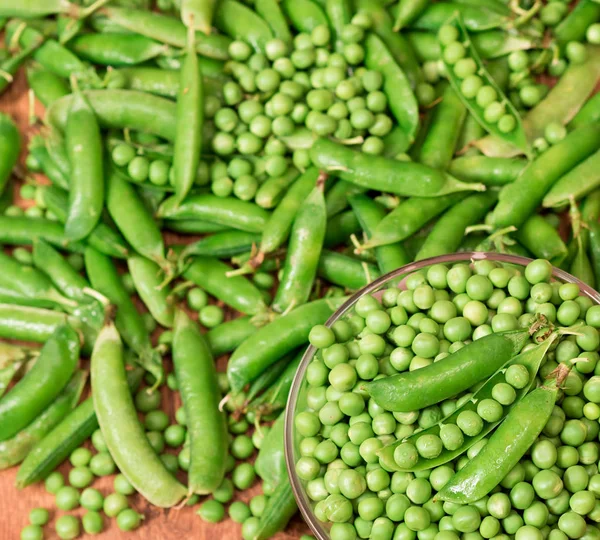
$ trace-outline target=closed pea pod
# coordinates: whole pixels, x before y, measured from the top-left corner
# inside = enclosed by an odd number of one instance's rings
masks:
[[[369,34],[366,39],[365,46],[366,55],[365,60],[366,66],[370,69],[379,71],[383,74],[384,82],[383,89],[388,99],[389,106],[400,127],[410,141],[413,141],[419,126],[419,114],[417,101],[411,88],[410,83],[402,69],[396,62],[389,50],[379,37],[374,34]]]
[[[73,252],[82,252],[86,245],[79,241],[70,241],[66,236],[63,225],[45,218],[34,218],[23,216],[0,216],[0,244],[9,245],[31,245],[35,239],[42,239],[55,246],[66,251]]]
[[[166,52],[168,47],[161,43],[146,37],[134,34],[83,34],[70,42],[71,49],[81,58],[97,64],[109,66],[130,66],[144,63]]]
[[[518,462],[535,441],[550,417],[560,388],[571,369],[562,363],[551,375],[551,380],[529,394],[514,407],[504,421],[494,433],[481,451],[458,472],[450,480],[437,495],[438,499],[461,504],[465,504],[476,501],[488,494],[508,473]],[[487,466],[493,463],[493,467]]]
[[[411,24],[416,19],[417,19],[430,3],[426,0],[400,0],[398,3],[397,13],[395,19],[394,30],[398,31]]]
[[[426,258],[455,252],[459,247],[465,235],[465,231],[468,226],[479,223],[497,199],[496,193],[492,192],[470,195],[450,208],[436,223],[428,235],[423,245],[415,257],[415,260],[421,260]]]
[[[37,99],[46,107],[50,105],[55,101],[69,94],[70,90],[65,80],[41,66],[30,65],[27,69],[27,81],[29,86],[33,91]]]
[[[305,304],[278,318],[259,329],[239,346],[231,357],[228,363],[227,372],[232,394],[238,393],[242,388],[285,354],[297,347],[306,344],[309,332],[314,324],[323,324],[335,310],[346,300],[342,297],[318,300]]]
[[[290,232],[290,238],[283,275],[273,302],[273,307],[276,311],[283,312],[303,304],[309,299],[315,277],[326,229],[326,216],[325,203],[323,195],[323,183],[318,183],[299,208]]]
[[[327,192],[325,197],[326,201],[327,214],[329,218],[338,214],[344,210],[348,205],[349,198],[354,195],[358,194],[362,194],[367,191],[367,188],[341,180],[337,180],[333,186]]]
[[[13,81],[14,77],[19,69],[28,58],[40,47],[43,42],[43,39],[32,42],[32,44],[27,47],[22,49],[0,62],[0,69],[3,75],[0,79],[0,93],[2,93],[10,84]]]
[[[577,200],[595,190],[600,184],[600,175],[598,175],[598,169],[600,166],[600,151],[597,151],[564,175],[553,185],[542,201],[543,206],[547,208],[563,206],[569,202],[570,198]]]
[[[181,19],[184,24],[202,32],[207,35],[211,34],[212,21],[216,3],[216,0],[182,0],[181,5]]]
[[[294,182],[298,178],[300,174],[297,169],[292,167],[282,176],[269,178],[262,183],[256,192],[255,199],[256,204],[262,208],[269,209],[276,207],[285,194],[287,190]]]
[[[162,280],[160,267],[155,262],[138,255],[134,255],[127,260],[129,270],[135,287],[140,297],[156,321],[163,326],[168,328],[173,325],[173,299],[167,286],[161,286]]]
[[[0,443],[0,471],[22,462],[39,441],[59,423],[75,406],[84,388],[87,374],[81,371],[77,371],[51,404],[46,408],[28,425],[13,437]]]
[[[350,24],[353,11],[350,0],[326,0],[325,4],[325,8],[328,19],[335,38],[335,48],[338,52],[343,53],[344,44],[341,38],[342,31],[347,24]]]
[[[297,31],[309,33],[318,26],[323,25],[328,26],[329,23],[327,17],[319,4],[316,3],[311,0],[283,0],[282,5],[284,11]]]
[[[285,17],[280,6],[280,3],[276,0],[255,0],[254,5],[255,12],[269,25],[274,37],[282,40],[288,44],[292,44],[292,36]]]
[[[600,225],[596,222],[591,222],[589,225],[590,230],[589,237],[589,243],[590,257],[593,269],[595,276],[597,282],[600,282]]]
[[[27,0],[17,5],[10,0],[2,0],[0,3],[0,16],[11,17],[43,17],[49,15],[68,13],[76,17],[85,17],[90,11],[79,6],[66,0]],[[96,9],[100,6],[93,6],[92,9]],[[101,2],[100,5],[106,2]]]
[[[281,413],[272,425],[270,430],[264,439],[258,454],[255,464],[255,468],[258,475],[265,483],[271,486],[277,486],[282,482],[287,480],[287,473],[284,448],[284,434],[285,414]]]
[[[502,27],[509,23],[509,19],[504,15],[476,6],[466,5],[462,5],[458,3],[446,2],[440,3],[430,4],[413,23],[411,23],[410,28],[421,30],[436,31],[457,13],[461,13],[466,29],[473,32],[478,32]]]
[[[324,247],[329,248],[333,248],[344,244],[351,235],[358,233],[361,229],[360,225],[355,215],[351,209],[334,216],[327,221],[327,228],[324,240]]]
[[[271,30],[265,21],[258,15],[248,7],[234,0],[224,0],[219,3],[215,13],[215,26],[224,33],[235,39],[239,39],[245,41],[258,50],[263,50],[266,42],[273,37]]]
[[[232,352],[246,339],[256,331],[257,326],[252,322],[250,317],[238,317],[211,329],[206,335],[209,345],[214,356],[218,357],[226,353]]]
[[[530,217],[518,230],[515,234],[515,238],[537,258],[543,258],[548,260],[554,264],[559,265],[567,255],[567,248],[556,229],[541,216],[538,214]]]
[[[127,382],[121,341],[115,326],[109,323],[102,331],[94,348],[91,360],[91,372],[92,394],[97,417],[106,445],[119,469],[136,489],[151,503],[160,507],[172,507],[185,497],[187,491],[166,468],[151,446],[138,419]]]
[[[258,540],[266,540],[270,538],[277,532],[284,530],[290,520],[297,511],[298,507],[294,495],[289,479],[286,476],[277,487],[269,499],[260,520],[255,538]]]
[[[379,453],[379,458],[381,465],[390,470],[427,470],[451,461],[462,454],[479,441],[488,435],[509,412],[531,389],[535,385],[536,377],[550,347],[556,340],[557,334],[553,334],[541,344],[512,358],[492,375],[474,394],[468,401],[438,423],[404,439],[385,446]],[[439,455],[432,457],[424,457],[419,455],[418,459],[414,465],[406,469],[400,466],[394,458],[394,451],[404,443],[415,444],[420,437],[426,435],[433,435],[441,438],[445,426],[456,425],[459,415],[465,411],[472,411],[477,412],[479,404],[484,400],[493,399],[493,390],[496,384],[505,382],[506,369],[512,365],[525,366],[529,375],[527,384],[521,388],[517,389],[515,401],[510,405],[501,408],[502,416],[496,420],[490,421],[490,417],[484,421],[482,430],[476,434],[463,434],[463,441],[461,445],[450,444],[450,438],[442,439],[444,445]],[[495,410],[493,415],[497,414]]]
[[[483,182],[486,186],[502,186],[514,182],[524,170],[528,163],[525,159],[519,158],[495,158],[479,155],[470,155],[456,158],[449,164],[448,172],[463,181]]]
[[[34,366],[0,401],[0,420],[1,418],[0,440],[6,440],[13,436],[26,426],[53,401],[72,376],[79,358],[79,337],[75,330],[66,325],[58,328],[44,346]]]
[[[48,177],[52,184],[63,190],[68,190],[69,182],[67,175],[60,169],[51,157],[47,149],[45,140],[40,136],[33,136],[30,140],[28,149],[29,153],[33,155],[38,162],[43,173]],[[65,193],[65,208],[68,208],[68,197]],[[40,186],[38,188],[43,192],[48,188]],[[68,89],[65,95],[69,93]]]
[[[70,239],[77,240],[87,237],[98,223],[104,204],[104,178],[101,134],[94,112],[81,92],[76,91],[73,96],[67,120],[65,138],[70,167],[69,213],[65,226],[65,232]]]
[[[286,355],[274,364],[272,365],[270,369],[264,372],[252,382],[248,389],[246,396],[246,402],[249,403],[253,401],[258,395],[262,395],[267,390],[271,388],[286,369],[292,360],[298,357],[297,351],[294,351],[287,355]]]
[[[574,129],[583,125],[597,121],[600,119],[600,94],[593,94],[581,107],[575,115],[571,119],[568,125],[569,128]]]
[[[310,152],[311,158],[314,164],[325,171],[336,174],[339,178],[366,188],[392,193],[403,196],[426,197],[437,197],[451,193],[468,190],[483,191],[485,186],[477,184],[467,184],[459,181],[449,175],[421,164],[410,162],[399,162],[388,158],[377,156],[370,156],[354,151],[334,142],[319,138],[314,144]]]
[[[188,492],[204,494],[213,492],[221,483],[225,474],[225,459],[227,455],[227,431],[224,413],[219,410],[220,393],[214,362],[207,343],[196,325],[181,309],[175,313],[173,348],[173,362],[178,384],[186,414],[186,425],[188,429],[191,459],[188,474]],[[210,446],[206,446],[206,441],[210,441]]]
[[[407,412],[421,409],[455,395],[491,375],[513,356],[518,353],[528,338],[528,330],[521,330],[487,335],[473,342],[447,357],[439,361],[418,370],[399,374],[369,383],[364,387],[370,396],[385,410]]]
[[[194,46],[194,32],[190,30],[185,58],[180,73],[179,92],[177,98],[177,121],[173,163],[176,200],[180,204],[191,188],[195,180],[200,159],[200,154],[202,142],[202,130],[204,118],[204,102],[202,80],[198,65],[197,56]]]
[[[0,114],[0,194],[3,192],[8,182],[11,173],[17,161],[19,154],[21,145],[19,132],[11,117],[5,114]]]
[[[256,233],[250,233],[243,231],[234,230],[214,233],[186,246],[180,254],[180,267],[190,257],[198,255],[225,259],[250,251],[260,240],[260,235]]]
[[[318,276],[326,280],[330,283],[343,287],[350,290],[357,290],[365,286],[380,276],[378,268],[374,265],[334,251],[323,250],[320,257],[317,269]]]
[[[54,331],[60,326],[67,323],[67,315],[63,313],[46,309],[23,306],[18,306],[2,303],[0,306],[0,337],[8,339],[15,339],[40,343],[47,341]]]

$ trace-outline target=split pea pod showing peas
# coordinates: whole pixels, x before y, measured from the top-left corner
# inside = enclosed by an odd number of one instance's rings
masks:
[[[379,156],[368,156],[326,139],[318,139],[310,150],[310,154],[313,164],[328,173],[335,173],[339,178],[366,188],[409,197],[437,197],[451,193],[468,190],[481,191],[485,190],[484,185],[463,183],[443,172],[418,163],[398,161]]]
[[[210,194],[198,194],[190,196],[178,206],[176,197],[170,197],[162,203],[157,213],[158,217],[173,220],[204,220],[221,225],[252,233],[261,233],[265,227],[270,213],[252,203],[232,197],[223,198]]]
[[[137,490],[152,504],[165,508],[173,506],[186,496],[187,490],[166,468],[148,441],[144,430],[138,419],[127,381],[122,344],[118,333],[114,325],[109,324],[100,333],[91,358],[91,378],[93,402],[99,425],[110,453],[121,472]]]
[[[93,432],[99,428],[92,396],[78,405],[35,446],[23,461],[16,475],[16,487],[22,488],[45,479],[54,470],[69,457],[72,452],[92,436]],[[136,391],[143,377],[144,372],[140,367],[126,371],[127,383],[131,392]]]
[[[306,344],[310,330],[315,324],[323,324],[347,298],[343,297],[317,300],[296,308],[289,313],[278,317],[274,321],[259,329],[236,349],[228,362],[227,373],[232,394],[238,393],[242,388],[285,354],[295,348]]]
[[[419,115],[418,104],[407,77],[381,39],[376,34],[368,34],[365,43],[365,63],[368,68],[382,73],[384,80],[383,89],[388,99],[389,106],[400,127],[410,141],[414,140],[417,131],[419,127]]]
[[[13,436],[37,417],[56,397],[66,384],[73,374],[79,358],[79,336],[76,331],[68,326],[61,326],[53,334],[43,347],[39,357],[34,366],[0,401],[0,440],[6,440]]]
[[[273,303],[273,310],[281,312],[292,309],[306,303],[310,295],[316,274],[324,239],[327,221],[325,202],[323,195],[323,184],[319,183],[312,191],[300,207],[292,225],[284,269]]]
[[[85,385],[87,373],[82,371],[77,371],[52,403],[47,407],[27,426],[13,437],[0,443],[0,471],[22,462],[36,445],[40,441],[76,406]]]
[[[459,471],[455,474],[436,496],[440,500],[461,504],[468,504],[484,497],[501,482],[508,473],[519,461],[539,436],[551,415],[560,389],[570,370],[566,364],[559,364],[558,368],[553,372],[543,385],[534,390],[514,406],[504,421],[493,434],[482,450]]]
[[[475,48],[471,43],[459,14],[451,19],[440,29],[438,37],[442,48],[442,57],[450,83],[464,104],[487,132],[495,135],[529,155],[531,151],[519,114],[487,71],[484,66]]]
[[[11,117],[5,114],[0,114],[0,194],[4,191],[11,173],[18,159],[21,144],[19,132]]]
[[[600,148],[600,126],[592,124],[577,129],[569,134],[560,142],[550,148],[530,164],[523,172],[515,182],[504,187],[500,192],[499,201],[492,214],[492,223],[499,228],[511,226],[520,227],[534,212],[555,181]]]
[[[221,483],[225,474],[227,450],[228,445],[226,421],[223,412],[219,410],[220,394],[214,362],[208,345],[195,322],[190,319],[182,310],[177,310],[175,316],[174,335],[172,347],[174,368],[186,415],[186,423],[190,440],[190,449],[191,459],[188,474],[188,492],[202,494],[212,493]]]
[[[380,464],[385,468],[394,471],[401,470],[413,471],[430,469],[448,462],[461,455],[491,432],[535,385],[537,373],[552,343],[556,340],[557,334],[553,334],[542,343],[527,350],[512,358],[493,374],[473,395],[468,401],[437,423],[410,436],[386,446],[379,453]],[[509,379],[517,385],[512,403],[508,403],[509,399],[503,404],[494,399],[496,385],[507,384],[507,371],[510,366],[514,366],[509,376],[514,372],[519,375]],[[466,411],[462,418],[475,413],[482,419],[479,431],[475,428],[464,431],[460,428],[459,416]],[[395,451],[404,444],[411,444],[411,447],[403,446],[396,457]],[[413,454],[414,446],[418,453]]]
[[[490,376],[512,357],[519,353],[528,338],[528,329],[487,335],[469,344],[458,351],[439,361],[418,370],[399,374],[369,383],[364,387],[370,396],[384,409],[396,412],[408,412],[421,409],[453,396]]]

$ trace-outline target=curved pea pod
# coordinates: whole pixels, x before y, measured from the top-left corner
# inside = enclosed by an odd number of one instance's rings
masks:
[[[361,246],[361,250],[393,244],[409,238],[434,218],[451,206],[457,203],[467,196],[463,193],[456,193],[435,198],[412,197],[402,202],[376,225],[369,239]]]
[[[16,486],[20,489],[44,479],[62,463],[71,453],[88,439],[98,427],[98,422],[94,408],[93,398],[91,397],[83,401],[72,410],[36,444],[21,464],[16,476]],[[138,367],[126,372],[127,382],[130,389],[133,393],[138,387],[143,377],[144,371]]]
[[[546,379],[545,383],[531,392],[515,405],[502,423],[492,435],[482,450],[448,481],[436,496],[436,499],[461,504],[466,504],[477,501],[488,494],[493,488],[497,486],[508,473],[519,461],[536,440],[550,417],[562,384],[568,375],[571,368],[563,364],[559,364],[558,368],[550,374],[551,380]]]
[[[122,282],[110,258],[91,248],[87,248],[84,255],[86,272],[94,289],[106,296],[117,309],[115,317],[115,323],[125,342],[139,357],[139,364],[155,376],[157,381],[161,381],[163,376],[163,369],[162,360],[157,351],[153,350],[148,332],[141,314],[138,312]]]
[[[263,50],[268,40],[272,39],[273,35],[269,26],[263,19],[252,10],[246,6],[234,0],[222,0],[216,9],[214,25],[221,31],[234,39],[239,39],[245,41],[258,50]]]
[[[236,349],[228,362],[227,373],[232,394],[238,393],[245,385],[253,380],[285,354],[290,351],[306,344],[310,330],[315,324],[323,324],[347,298],[347,297],[323,299],[310,302],[293,310],[287,314],[281,316],[259,329]]]
[[[224,354],[229,353],[236,349],[242,342],[253,334],[257,329],[257,325],[253,323],[250,317],[237,317],[218,326],[208,331],[206,337],[214,357],[218,357]]]
[[[586,31],[589,25],[600,19],[600,5],[594,0],[580,0],[553,30],[553,35],[557,42],[563,47],[569,42],[574,41],[584,41]]]
[[[282,176],[269,178],[262,183],[256,193],[255,198],[256,204],[262,208],[269,209],[276,207],[290,187],[300,175],[300,173],[296,168],[292,167]]]
[[[589,123],[600,121],[600,94],[596,93],[587,100],[581,107],[577,113],[572,118],[568,124],[568,129],[575,129]],[[562,80],[562,78],[558,81]]]
[[[560,142],[550,148],[531,163],[523,172],[516,181],[502,188],[499,197],[499,201],[492,214],[492,223],[499,228],[514,226],[519,227],[531,216],[553,184],[562,176],[597,150],[600,146],[600,125],[590,124],[579,128],[572,132]]]
[[[359,222],[354,213],[350,209],[334,216],[327,221],[327,227],[323,245],[326,248],[334,248],[347,242],[348,238],[352,235],[358,233],[361,229]]]
[[[261,235],[255,233],[251,233],[243,231],[234,230],[214,233],[186,246],[182,251],[178,259],[183,263],[190,257],[197,256],[203,256],[214,257],[220,259],[227,259],[232,257],[249,251],[260,242]]]
[[[282,0],[282,7],[285,13],[291,22],[292,26],[299,32],[310,33],[316,26],[323,25],[329,26],[329,22],[325,13],[320,5],[310,0]]]
[[[327,214],[329,218],[334,217],[348,207],[350,197],[357,194],[361,194],[366,192],[367,188],[341,180],[337,180],[333,186],[328,190],[325,197],[326,203]]]
[[[121,177],[119,172],[113,169],[109,173],[106,203],[108,211],[121,233],[138,253],[156,262],[166,273],[169,269],[170,263],[166,260],[164,244],[160,230],[132,185]]]
[[[234,197],[222,198],[209,194],[199,194],[190,196],[178,206],[175,197],[170,197],[162,203],[156,216],[171,220],[205,220],[217,224],[252,233],[259,233],[263,231],[269,217],[268,212],[252,203],[240,200]]]
[[[7,245],[30,245],[37,239],[42,239],[55,246],[65,251],[81,253],[85,248],[85,244],[78,241],[70,241],[66,236],[62,224],[45,218],[33,218],[25,216],[0,216],[0,244]]]
[[[290,232],[290,238],[283,273],[272,306],[275,311],[282,312],[295,308],[305,303],[309,298],[316,275],[326,229],[327,220],[323,190],[323,185],[318,183],[299,208]]]
[[[254,284],[242,276],[234,276],[228,277],[227,273],[231,271],[231,267],[215,258],[197,256],[190,263],[182,274],[185,279],[191,281],[205,290],[210,294],[238,311],[250,315],[257,315],[265,312],[266,307],[261,293]]]
[[[100,333],[91,358],[91,382],[94,407],[99,425],[110,453],[119,469],[136,489],[151,503],[160,507],[172,507],[186,496],[187,490],[166,468],[146,438],[144,430],[138,418],[127,382],[122,342],[114,325],[109,324]]]
[[[98,34],[90,33],[79,35],[69,42],[69,46],[79,57],[95,64],[118,67],[141,64],[167,52],[169,46],[141,35],[133,34]]]
[[[594,270],[591,261],[586,252],[583,248],[583,244],[581,236],[578,236],[572,240],[576,244],[574,257],[570,264],[569,271],[572,275],[594,288],[596,283],[596,279]]]
[[[12,118],[4,113],[0,113],[0,194],[4,191],[13,169],[17,161],[20,152],[21,142],[19,132]]]
[[[27,76],[27,81],[30,88],[34,93],[35,97],[47,108],[55,101],[69,94],[70,90],[65,80],[39,65],[29,65],[26,70]]]
[[[99,222],[86,239],[86,243],[92,247],[105,254],[115,258],[124,258],[129,254],[129,249],[124,239],[106,223]],[[57,186],[39,186],[44,202],[48,208],[57,218],[61,223],[66,221],[68,209],[68,195],[64,190]],[[39,238],[48,242],[58,247],[63,247],[60,243],[49,238],[47,234],[41,234]],[[44,224],[40,224],[40,230],[42,230],[47,222],[45,219]]]
[[[271,496],[270,496],[264,511],[260,518],[257,532],[254,538],[257,540],[266,540],[272,537],[278,532],[284,530],[290,520],[296,513],[298,508],[289,478],[285,478],[277,487]]]
[[[287,472],[284,447],[284,436],[285,414],[283,411],[271,426],[271,429],[265,437],[257,456],[255,464],[255,468],[256,472],[265,483],[271,486],[277,486],[283,481],[287,479]]]
[[[534,214],[516,231],[515,238],[537,258],[544,258],[556,265],[560,265],[567,255],[568,251],[566,246],[555,227],[538,214]]]
[[[222,483],[225,473],[228,444],[228,436],[225,415],[219,410],[220,394],[215,365],[208,345],[195,322],[190,319],[183,310],[177,310],[175,315],[173,343],[172,347],[174,368],[186,415],[191,457],[188,475],[188,493],[208,494],[212,492]]]
[[[317,270],[318,276],[333,284],[349,290],[357,290],[367,285],[380,276],[378,268],[374,265],[346,255],[333,251],[323,250],[320,257]]]
[[[314,144],[310,152],[311,159],[313,164],[326,172],[334,174],[340,178],[365,188],[410,197],[437,197],[447,194],[462,191],[482,191],[486,188],[479,184],[470,184],[464,183],[441,171],[413,162],[402,162],[379,156],[368,156],[326,139],[318,139]]]
[[[422,14],[429,4],[429,0],[400,0],[397,5],[396,15],[395,19],[394,30],[398,31],[409,25]]]
[[[181,220],[164,220],[161,229],[179,233],[184,235],[188,234],[191,235],[206,234],[227,231],[231,228],[204,220],[183,219]]]
[[[297,357],[297,352],[295,351],[283,357],[274,364],[272,365],[270,369],[265,371],[250,384],[246,397],[246,402],[251,403],[257,396],[261,395],[275,383],[286,369],[291,360]]]
[[[462,80],[456,75],[453,65],[448,62],[444,53],[445,48],[442,44],[442,58],[446,67],[446,73],[451,84],[457,94],[471,113],[485,130],[522,151],[527,155],[531,155],[531,149],[519,114],[515,108],[485,68],[476,49],[472,44],[469,36],[460,15],[456,15],[447,23],[454,25],[459,31],[459,41],[463,43],[467,51],[467,56],[474,60],[477,66],[477,74],[486,86],[493,88],[497,95],[497,101],[504,105],[505,111],[503,118],[512,118],[514,125],[510,131],[501,131],[499,122],[488,122],[484,115],[485,109],[478,104],[475,98],[466,98],[461,89]]]
[[[281,39],[290,46],[293,39],[285,17],[281,9],[280,4],[277,0],[255,0],[254,5],[254,10],[269,26],[275,38]]]
[[[52,402],[64,387],[73,374],[79,359],[79,336],[75,330],[66,325],[58,328],[44,345],[34,366],[0,401],[0,440],[3,441],[12,437],[29,424]]]
[[[421,409],[456,395],[490,376],[511,358],[519,353],[529,337],[529,331],[524,329],[485,336],[467,345],[458,351],[435,363],[418,370],[395,375],[366,384],[365,389],[378,405],[387,410],[397,412],[408,412]]]
[[[384,80],[383,89],[388,99],[390,109],[402,130],[412,143],[419,127],[419,110],[418,103],[410,85],[410,82],[405,74],[381,39],[377,35],[369,33],[365,41],[365,63],[368,68],[382,73]]]
[[[109,6],[104,8],[98,12],[106,16],[118,25],[133,32],[182,49],[186,46],[187,27],[179,20],[173,17],[148,10],[133,9]],[[221,60],[228,60],[228,54],[227,49],[231,41],[227,36],[214,34],[206,35],[200,32],[195,33],[196,50],[200,55]],[[248,19],[241,18],[240,24]]]
[[[134,255],[127,260],[128,268],[132,278],[135,287],[140,297],[154,319],[161,325],[168,328],[172,327],[174,314],[173,305],[173,299],[167,286],[161,286],[163,279],[160,267],[152,261],[142,256]]]
[[[528,164],[528,161],[522,158],[496,158],[479,155],[474,155],[455,158],[450,164],[448,171],[454,176],[466,182],[480,182],[490,187],[495,186],[502,186],[514,182],[524,170]]]
[[[457,2],[431,3],[414,22],[410,24],[410,28],[419,30],[436,31],[449,21],[456,13],[460,13],[464,21],[465,28],[473,32],[478,32],[505,27],[511,20],[506,16],[478,6],[462,5]]]
[[[557,338],[557,334],[552,334],[544,342],[515,356],[509,360],[490,377],[472,396],[467,402],[436,424],[418,432],[400,441],[387,445],[379,451],[379,462],[386,470],[395,471],[417,471],[430,469],[448,462],[461,455],[491,432],[528,393],[535,386],[537,373],[550,347]],[[397,447],[406,442],[415,443],[420,436],[427,435],[434,435],[439,436],[441,427],[448,424],[456,424],[456,420],[461,412],[468,411],[476,411],[478,403],[483,400],[492,398],[492,389],[496,384],[505,382],[504,374],[507,368],[512,365],[521,365],[527,368],[529,375],[529,380],[526,386],[516,390],[516,399],[512,404],[503,408],[502,418],[496,422],[483,422],[483,430],[475,436],[464,435],[464,442],[459,448],[452,450],[444,449],[436,458],[425,458],[420,456],[416,464],[409,469],[400,468],[394,458],[394,452]]]
[[[0,471],[22,462],[36,445],[40,441],[60,422],[61,422],[76,405],[85,385],[87,373],[82,371],[77,371],[54,401],[46,408],[28,425],[13,437],[0,443]]]

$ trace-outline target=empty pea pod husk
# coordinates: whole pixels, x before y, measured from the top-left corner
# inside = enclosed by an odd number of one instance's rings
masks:
[[[520,460],[538,437],[551,415],[560,389],[571,368],[564,364],[559,364],[542,386],[538,387],[516,404],[502,423],[492,435],[482,450],[448,481],[436,496],[436,499],[461,504],[466,504],[477,501],[488,494]]]
[[[394,458],[394,450],[404,442],[415,442],[419,436],[432,434],[439,436],[440,429],[444,424],[455,423],[459,414],[464,411],[476,411],[478,402],[491,396],[492,388],[499,382],[504,382],[505,379],[503,373],[509,365],[522,365],[526,367],[529,373],[529,382],[524,388],[517,390],[517,398],[512,404],[504,409],[503,419],[515,406],[536,385],[536,376],[549,348],[559,335],[553,334],[542,343],[511,358],[496,371],[485,382],[473,395],[467,402],[434,425],[406,438],[385,446],[378,454],[380,463],[387,470],[397,471],[404,470],[398,466]],[[456,450],[442,450],[441,454],[434,458],[426,458],[420,457],[415,466],[406,470],[415,471],[430,469],[451,461],[465,452],[472,446],[488,435],[502,420],[491,423],[485,422],[482,431],[476,436],[465,436],[464,443]]]

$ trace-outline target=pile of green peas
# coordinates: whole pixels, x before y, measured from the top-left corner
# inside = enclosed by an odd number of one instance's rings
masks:
[[[297,411],[294,426],[299,442],[295,469],[317,518],[329,528],[332,540],[359,538],[406,540],[474,540],[481,539],[556,540],[600,538],[600,475],[598,471],[600,400],[600,309],[573,284],[551,281],[551,264],[539,259],[522,268],[483,260],[468,264],[436,264],[405,277],[405,289],[385,288],[378,297],[363,295],[348,314],[330,327],[315,326],[308,337],[317,351],[305,374],[305,408]],[[538,383],[561,363],[578,358],[548,423],[526,455],[488,496],[468,506],[435,500],[436,493],[489,442],[486,438],[452,461],[428,470],[392,473],[381,466],[377,453],[386,445],[399,441],[452,413],[462,403],[460,395],[419,411],[399,413],[385,411],[365,391],[363,383],[432,364],[490,333],[529,327],[536,314],[543,314],[556,328],[577,325],[577,332],[560,340],[548,353],[538,374]],[[499,404],[509,403],[526,377],[515,365],[493,396]],[[467,431],[488,417],[487,405],[463,422]]]

